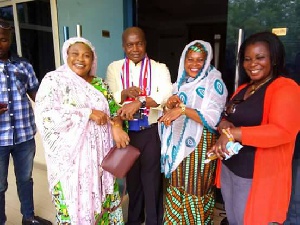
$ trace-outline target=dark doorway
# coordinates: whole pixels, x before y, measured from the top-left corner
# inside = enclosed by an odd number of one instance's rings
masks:
[[[228,0],[186,0],[182,1],[174,0],[153,0],[149,1],[141,0],[137,0],[134,4],[137,12],[134,16],[137,25],[145,31],[147,40],[147,54],[152,58],[167,65],[171,74],[172,82],[176,82],[179,60],[185,45],[194,40],[203,40],[209,42],[214,50],[218,47],[217,55],[214,51],[214,58],[212,62],[221,72],[225,83],[233,83],[233,77],[229,78],[225,61],[226,40],[227,22]],[[223,208],[223,202],[220,191],[218,188],[216,195],[216,201],[220,204],[219,208]]]
[[[140,0],[136,2],[137,17],[136,15],[136,25],[140,27],[145,31],[147,40],[147,52],[150,57],[167,65],[171,73],[173,83],[176,79],[177,75],[178,64],[183,48],[191,41],[198,39],[210,42],[213,48],[218,48],[216,57],[213,58],[212,65],[217,63],[216,67],[222,72],[224,65],[225,58],[226,36],[227,10],[228,0],[187,0],[183,1],[173,0],[158,0],[146,1]]]

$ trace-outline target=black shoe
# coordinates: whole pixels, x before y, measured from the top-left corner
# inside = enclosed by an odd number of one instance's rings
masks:
[[[229,225],[229,223],[227,219],[227,217],[226,217],[223,219],[222,220],[220,224],[221,225]]]
[[[33,218],[29,219],[23,219],[22,221],[22,225],[52,225],[52,222],[49,221],[38,216],[34,216]]]

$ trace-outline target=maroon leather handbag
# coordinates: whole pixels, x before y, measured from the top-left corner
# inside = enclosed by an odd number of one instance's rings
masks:
[[[124,148],[117,148],[116,146],[112,147],[108,153],[104,158],[102,162],[101,167],[105,170],[109,172],[118,178],[125,178],[126,175],[134,163],[137,159],[139,157],[140,153],[139,149],[131,145],[128,145]],[[126,179],[124,179],[124,186],[122,195],[119,204],[115,206],[112,208],[102,208],[102,212],[101,213],[96,220],[95,225],[97,225],[105,212],[110,212],[110,213],[114,211],[119,207],[120,207],[126,194]]]
[[[140,153],[139,149],[131,145],[128,145],[124,148],[117,148],[116,146],[112,147],[108,154],[105,156],[102,162],[101,167],[105,170],[109,172],[118,178],[124,178],[138,157],[139,157]]]

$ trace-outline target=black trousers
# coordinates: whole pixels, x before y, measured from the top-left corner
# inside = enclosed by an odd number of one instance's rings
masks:
[[[126,180],[129,197],[128,218],[127,225],[139,225],[145,221],[145,214],[146,216],[146,225],[158,225],[162,224],[163,215],[162,182],[162,175],[160,171],[160,162],[161,148],[157,125],[152,127],[138,132],[130,131],[129,130],[130,144],[140,149],[141,154],[127,175]]]
[[[283,225],[299,225],[300,223],[300,133],[299,131],[296,141],[293,159],[292,170],[292,189],[290,201],[289,208],[286,220]]]

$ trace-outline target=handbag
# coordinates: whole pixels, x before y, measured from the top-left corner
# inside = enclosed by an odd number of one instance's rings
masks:
[[[128,145],[124,148],[117,148],[116,146],[112,147],[108,153],[104,158],[101,164],[102,169],[107,171],[111,173],[113,175],[118,178],[124,178],[138,157],[139,157],[140,153],[139,149],[131,145]],[[124,179],[124,184],[123,193],[122,193],[120,202],[115,206],[111,208],[102,208],[102,212],[101,213],[98,217],[95,222],[95,225],[97,225],[105,212],[109,212],[110,213],[114,211],[122,205],[123,199],[126,194],[126,180]]]
[[[104,158],[102,162],[101,167],[105,170],[109,172],[117,178],[124,178],[138,157],[139,157],[140,153],[139,149],[131,145],[128,145],[124,148],[117,148],[116,146],[112,147],[108,153]]]

